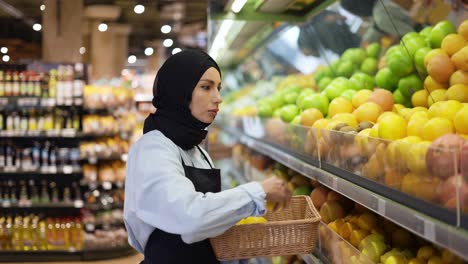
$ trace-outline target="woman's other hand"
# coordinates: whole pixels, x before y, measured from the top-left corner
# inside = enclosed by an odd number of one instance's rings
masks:
[[[260,182],[260,183],[266,194],[266,199],[267,201],[276,202],[284,202],[288,203],[291,197],[291,192],[287,185],[287,182],[279,178],[275,177],[270,177],[266,179]]]

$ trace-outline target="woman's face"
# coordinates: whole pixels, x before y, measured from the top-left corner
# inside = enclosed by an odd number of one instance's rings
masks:
[[[203,74],[193,91],[191,101],[189,107],[193,116],[202,122],[207,123],[212,123],[219,109],[219,105],[222,101],[220,92],[221,86],[221,80],[219,72],[215,68],[211,67]]]

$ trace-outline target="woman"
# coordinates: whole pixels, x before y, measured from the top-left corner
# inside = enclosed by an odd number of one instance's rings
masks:
[[[208,238],[220,235],[244,217],[261,215],[265,213],[265,200],[281,202],[288,201],[291,195],[284,182],[276,178],[270,178],[260,182],[251,182],[226,191],[221,192],[220,171],[214,167],[209,155],[198,146],[207,134],[206,127],[213,122],[221,102],[220,90],[221,76],[219,68],[213,59],[203,52],[196,50],[186,50],[170,57],[159,70],[154,83],[153,92],[153,104],[157,109],[156,113],[149,115],[144,124],[144,136],[132,146],[128,156],[124,211],[124,220],[129,236],[129,243],[138,251],[144,253],[144,263],[172,264],[193,263],[218,263],[209,242]]]

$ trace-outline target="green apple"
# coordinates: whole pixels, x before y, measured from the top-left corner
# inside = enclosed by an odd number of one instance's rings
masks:
[[[419,32],[419,36],[420,35],[426,39],[427,37],[428,39],[433,28],[432,26],[428,26],[426,27]]]
[[[323,77],[318,84],[318,87],[320,91],[323,91],[329,83],[331,83],[333,79],[331,77],[325,76],[327,77]]]
[[[282,95],[280,93],[276,93],[270,97],[269,96],[269,100],[273,109],[278,109],[284,105],[284,101]]]
[[[419,37],[419,34],[416,32],[410,32],[406,34],[402,37],[402,41],[406,41],[410,39],[415,37]]]
[[[282,108],[277,108],[279,109],[274,110],[272,116],[272,117],[277,118],[281,118],[281,116]]]
[[[266,118],[271,117],[273,114],[273,109],[270,104],[264,103],[257,105],[258,115],[259,117]]]
[[[290,123],[290,124],[299,125],[301,120],[301,117],[299,113],[298,115],[294,117],[294,118]]]
[[[300,92],[292,91],[284,94],[283,97],[285,104],[295,104]]]
[[[378,71],[375,80],[378,87],[391,91],[393,91],[397,88],[399,79],[395,76],[393,74],[390,70],[390,69],[386,67]]]
[[[408,99],[402,95],[399,89],[396,89],[393,93],[393,97],[395,105],[396,104],[401,104],[407,107],[411,107],[411,103],[409,99]]]
[[[417,72],[424,76],[428,75],[427,70],[424,64],[424,59],[426,55],[430,50],[431,52],[431,48],[425,47],[424,47],[420,49],[414,54],[414,61],[416,68]]]
[[[348,60],[342,60],[337,69],[337,74],[338,76],[347,77],[347,78],[351,76],[353,73],[355,69],[352,61]]]
[[[340,96],[342,92],[350,88],[350,84],[349,80],[343,77],[339,77],[335,79],[326,87],[324,91],[330,101]]]
[[[412,57],[404,47],[400,45],[398,45],[391,48],[387,51],[386,58],[387,65],[391,72],[398,77],[402,77],[412,73],[414,69]]]
[[[324,77],[327,77],[326,69],[321,69],[323,70],[320,70],[316,72],[314,77],[315,83],[319,83]]]
[[[290,104],[283,106],[281,109],[280,116],[283,121],[288,123],[290,122],[299,114],[300,110],[295,104]]]
[[[426,47],[426,43],[425,39],[418,34],[414,32],[411,32],[416,34],[416,35],[412,37],[403,38],[401,42],[401,45],[404,46],[411,56],[414,56],[415,52],[420,49]]]
[[[378,69],[378,60],[372,57],[368,57],[370,58],[366,58],[361,65],[361,71],[364,73],[374,76],[376,73]]]
[[[355,73],[349,80],[349,88],[356,90],[361,90],[366,89],[371,90],[375,87],[375,82],[374,78],[369,75],[365,73]]]
[[[411,97],[415,92],[420,90],[423,89],[423,83],[419,77],[419,76],[415,74],[412,74],[400,79],[398,85],[398,89],[402,95],[406,98],[411,98]]]
[[[344,60],[348,60],[355,64],[359,65],[364,61],[367,56],[367,54],[365,50],[360,48],[351,48],[349,49],[348,49],[342,54],[341,59]]]
[[[454,33],[456,33],[456,29],[454,25],[450,22],[446,20],[445,20],[436,24],[433,28],[430,33],[429,39],[431,46],[433,49],[442,47],[441,46],[442,40],[448,35]]]
[[[296,188],[295,188],[293,192],[293,195],[310,195],[310,194],[312,190],[310,186],[300,186]]]
[[[380,53],[381,49],[381,45],[375,42],[367,46],[366,51],[367,56],[370,57],[375,58],[375,59],[379,58]]]
[[[315,108],[322,112],[324,116],[328,113],[329,101],[326,95],[318,94],[313,94],[305,97],[302,101],[302,108],[303,110],[311,108]]]
[[[357,91],[353,89],[347,89],[349,90],[345,90],[340,96],[341,97],[343,97],[349,100],[350,101],[352,101],[352,98]]]
[[[315,91],[311,89],[304,89],[299,95],[297,98],[296,103],[297,106],[302,109],[301,104],[302,106],[302,100],[307,96],[315,93]],[[327,78],[329,77],[324,77]]]

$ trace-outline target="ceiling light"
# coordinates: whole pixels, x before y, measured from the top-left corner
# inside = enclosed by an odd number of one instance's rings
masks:
[[[172,26],[167,25],[163,25],[161,28],[161,32],[165,34],[170,33],[172,28],[170,27]]]
[[[8,62],[10,59],[11,58],[7,55],[4,55],[2,58],[2,59],[4,62]]]
[[[147,48],[146,48],[144,52],[146,56],[150,56],[153,55],[154,51],[154,49],[150,47],[149,47]]]
[[[246,4],[247,0],[235,0],[232,5],[231,8],[232,12],[237,13],[239,13],[244,6]]]
[[[105,23],[101,23],[100,25],[99,23],[98,29],[100,32],[104,32],[107,31],[108,27],[109,26]]]
[[[82,56],[86,51],[86,48],[84,47],[80,47],[79,52]]]
[[[135,55],[130,55],[128,58],[128,63],[132,64],[136,62],[137,59]]]
[[[43,4],[40,5],[40,10],[43,11],[46,9],[46,6]]]
[[[36,31],[40,31],[42,29],[42,25],[38,23],[35,23],[33,26],[33,30]]]
[[[137,4],[136,6],[135,4],[134,11],[137,14],[142,14],[145,10],[145,6],[141,5],[142,4]]]
[[[172,51],[172,55],[176,54],[182,51],[180,48],[174,48]]]
[[[6,47],[2,47],[0,50],[1,53],[6,54],[8,52],[8,48]]]
[[[163,41],[163,45],[166,47],[171,47],[173,44],[173,40],[171,39],[166,39]]]

